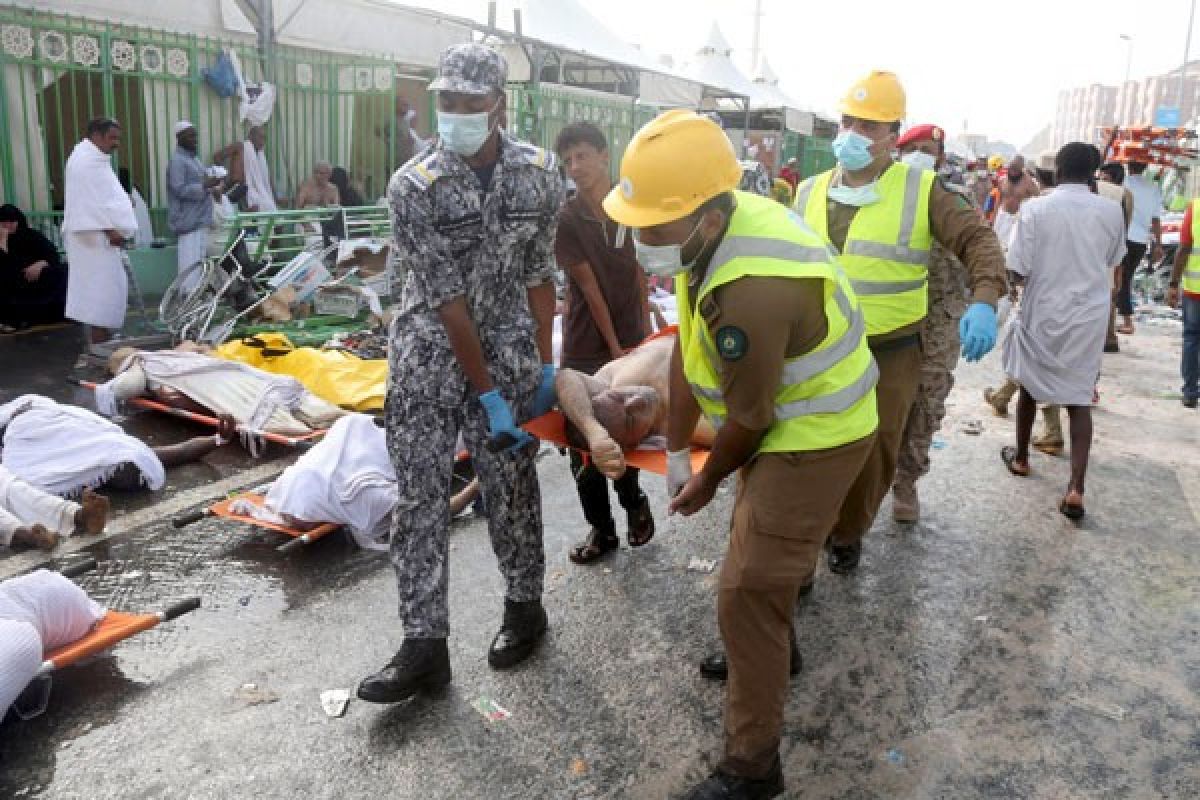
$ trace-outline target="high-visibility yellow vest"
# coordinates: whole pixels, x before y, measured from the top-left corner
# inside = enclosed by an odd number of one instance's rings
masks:
[[[1191,203],[1192,220],[1191,224],[1192,248],[1187,260],[1181,283],[1183,291],[1194,294],[1200,294],[1200,248],[1200,208],[1200,199],[1193,199]]]
[[[745,276],[823,279],[828,334],[814,350],[786,361],[779,386],[762,388],[775,396],[775,419],[759,445],[759,452],[787,452],[821,450],[853,442],[872,434],[878,426],[875,391],[879,372],[865,341],[865,322],[848,279],[837,266],[824,242],[793,212],[770,199],[738,191],[736,207],[724,237],[713,256],[706,277],[691,299],[687,272],[676,278],[680,326],[679,337],[685,375],[702,411],[718,429],[727,417],[718,367],[720,360],[718,344],[699,311],[705,298],[718,287]]]
[[[887,333],[921,321],[927,314],[928,268],[933,239],[929,222],[929,197],[937,174],[933,171],[915,169],[901,163],[894,163],[878,178],[877,187],[880,201],[859,209],[850,226],[842,251],[837,258],[861,302],[869,336]],[[828,231],[828,192],[834,172],[829,171],[808,179],[798,188],[795,208],[812,228],[833,246]]]

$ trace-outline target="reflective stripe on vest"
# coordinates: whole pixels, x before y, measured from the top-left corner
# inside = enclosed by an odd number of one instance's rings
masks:
[[[880,176],[881,198],[878,203],[864,207],[855,214],[838,261],[849,277],[866,315],[868,335],[882,334],[921,321],[927,312],[927,269],[931,258],[932,238],[928,221],[928,199],[935,175],[931,172],[914,169],[902,164],[893,164]],[[798,189],[795,210],[828,241],[828,191],[833,175],[832,171],[809,179]],[[890,233],[892,220],[897,223],[894,242]]]
[[[1181,286],[1184,291],[1193,294],[1200,294],[1200,251],[1196,248],[1200,248],[1200,199],[1194,199],[1191,205],[1192,221],[1191,225],[1192,249],[1187,259],[1182,277],[1182,282]]]
[[[879,372],[864,340],[866,322],[846,279],[831,258],[831,253],[797,215],[772,202],[737,192],[738,205],[725,236],[712,257],[706,278],[693,299],[685,275],[677,281],[680,311],[680,344],[684,359],[685,376],[705,415],[719,428],[727,417],[718,369],[722,361],[699,309],[705,297],[721,285],[746,276],[820,279],[824,282],[829,330],[817,349],[785,361],[779,385],[774,389],[775,421],[760,442],[760,452],[829,449],[865,437],[877,428],[878,418],[873,395]]]

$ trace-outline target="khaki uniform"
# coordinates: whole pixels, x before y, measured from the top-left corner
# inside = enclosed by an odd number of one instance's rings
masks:
[[[759,454],[740,470],[729,547],[719,576],[718,619],[730,666],[725,719],[726,737],[724,767],[735,774],[757,777],[767,774],[778,752],[789,682],[789,637],[798,589],[810,583],[820,554],[848,490],[871,450],[873,435],[850,444],[821,451]],[[775,393],[763,389],[780,385],[784,360],[812,351],[825,337],[828,329],[821,279],[745,277],[719,287],[701,303],[700,313],[711,331],[737,327],[745,336],[745,351],[732,361],[723,355],[718,367],[729,419],[750,430],[765,430],[775,421]]]
[[[954,384],[953,372],[960,355],[959,322],[966,309],[965,271],[962,263],[936,241],[932,248],[929,276],[929,311],[921,336],[920,378],[915,400],[908,416],[898,457],[894,483],[899,486],[913,486],[930,468],[929,452],[934,434],[940,429],[945,413],[945,401]]]
[[[927,320],[921,321],[870,339],[869,344],[878,364],[880,376],[876,389],[879,418],[879,428],[875,444],[862,471],[848,495],[831,536],[833,545],[850,546],[860,542],[871,526],[884,497],[891,488],[904,431],[920,384],[922,357],[919,341]],[[966,199],[936,182],[932,188],[929,200],[930,227],[934,240],[964,265],[972,292],[972,302],[984,302],[994,306],[1006,289],[1006,269],[1004,253],[996,236]],[[839,252],[843,249],[848,231],[858,209],[829,199],[828,204],[828,229],[831,242]],[[930,283],[943,278],[933,276],[932,272],[944,266],[937,260],[930,260]],[[929,314],[946,313],[930,302]]]

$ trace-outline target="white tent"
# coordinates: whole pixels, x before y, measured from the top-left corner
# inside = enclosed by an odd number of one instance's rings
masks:
[[[764,56],[760,62],[760,67],[753,81],[756,92],[750,99],[750,110],[777,110],[783,113],[786,128],[809,136],[813,133],[815,114],[805,109],[779,88],[777,77]]]
[[[686,64],[684,70],[687,75],[696,81],[724,91],[727,97],[743,97],[748,101],[758,95],[759,89],[737,69],[730,58],[732,48],[721,32],[718,26],[714,23],[707,40],[691,61]]]

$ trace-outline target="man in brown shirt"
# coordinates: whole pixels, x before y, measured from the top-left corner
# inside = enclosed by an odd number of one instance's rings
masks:
[[[555,151],[578,190],[561,213],[555,244],[556,261],[567,273],[567,308],[563,323],[563,345],[562,368],[590,375],[640,343],[649,332],[645,282],[633,251],[632,240],[624,235],[601,207],[601,202],[611,188],[609,153],[603,132],[587,122],[566,126],[557,137]],[[584,541],[570,551],[569,556],[577,564],[590,563],[619,546],[605,476],[591,463],[585,464],[581,456],[572,450],[571,465],[584,515],[591,528]],[[638,469],[627,469],[613,484],[619,500],[627,515],[629,544],[634,547],[645,545],[654,535],[654,522],[648,500],[638,485]]]

